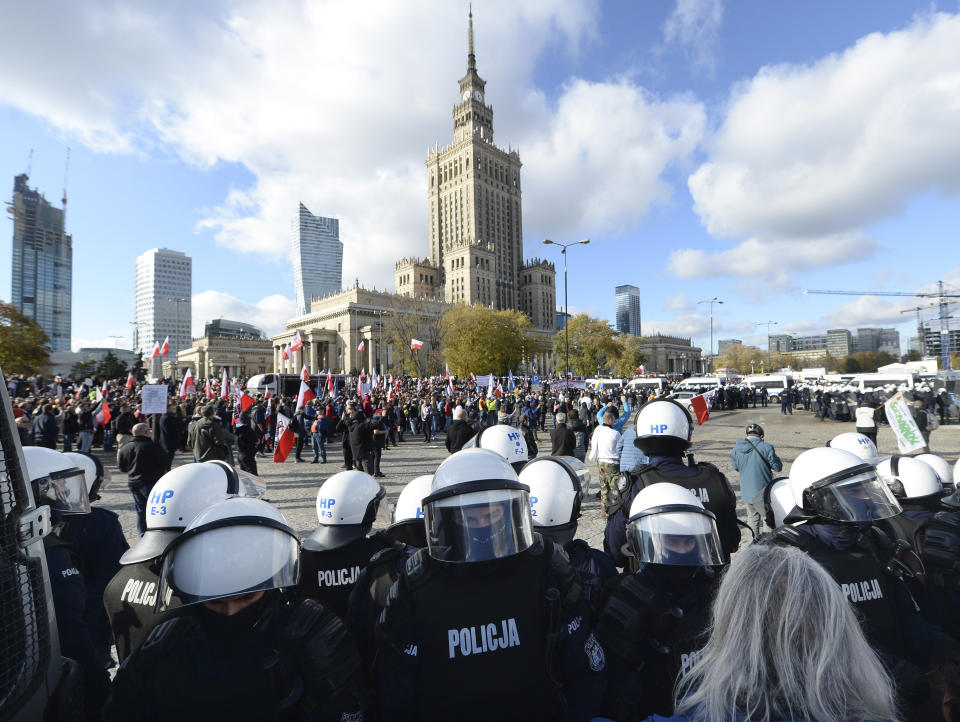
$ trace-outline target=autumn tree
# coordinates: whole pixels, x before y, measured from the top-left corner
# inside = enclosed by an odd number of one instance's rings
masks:
[[[610,369],[615,376],[623,378],[633,377],[637,373],[637,368],[647,360],[642,350],[642,338],[629,334],[619,334],[615,339],[619,347],[615,358]]]
[[[13,304],[0,301],[0,368],[7,374],[15,373],[29,375],[45,371],[49,363],[50,350],[48,337],[40,326],[19,312]]]
[[[569,349],[570,367],[574,374],[582,376],[591,376],[600,368],[606,367],[608,363],[616,361],[621,347],[617,341],[617,333],[608,322],[582,314],[569,317],[566,330],[559,331],[553,338],[553,358],[560,374],[566,374],[566,332],[569,331]]]
[[[545,347],[533,330],[531,319],[522,312],[510,310],[495,311],[487,306],[457,304],[449,309],[444,315],[442,321],[444,343],[443,347],[444,359],[453,374],[463,376],[471,372],[504,375],[511,370],[517,370],[534,355],[544,351]]]
[[[442,316],[432,311],[432,305],[428,300],[403,297],[392,302],[393,308],[383,315],[384,340],[392,346],[392,362],[389,368],[396,373],[406,373],[420,378],[435,375],[443,366],[443,335]],[[424,342],[424,349],[411,349],[411,341],[415,338]]]
[[[731,368],[743,374],[759,373],[761,359],[766,365],[767,352],[753,346],[746,346],[742,344],[733,344],[725,349],[717,358],[714,364],[714,368]]]

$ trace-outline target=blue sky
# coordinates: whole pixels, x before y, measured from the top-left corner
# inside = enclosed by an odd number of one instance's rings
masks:
[[[941,278],[960,288],[960,19],[957,2],[732,3],[715,0],[629,2],[477,0],[473,2],[478,70],[486,80],[498,145],[518,148],[523,162],[525,254],[554,258],[539,241],[591,238],[591,245],[570,251],[570,308],[613,319],[615,285],[640,286],[644,331],[683,334],[705,348],[709,342],[709,311],[696,300],[715,298],[714,337],[765,344],[766,320],[796,334],[867,325],[899,325],[903,350],[915,324],[912,298],[806,295],[804,288],[913,292]],[[134,310],[134,258],[156,245],[184,251],[194,258],[193,330],[220,315],[278,330],[295,305],[288,254],[291,220],[301,200],[315,213],[340,217],[345,282],[392,289],[394,260],[427,253],[426,150],[452,140],[451,112],[466,59],[466,3],[432,0],[348,2],[181,2],[20,3],[7,9],[0,31],[0,59],[8,70],[0,79],[0,178],[11,184],[34,148],[31,182],[51,200],[61,197],[66,147],[71,146],[67,227],[74,236],[73,346],[128,344]],[[9,299],[11,220],[0,234],[0,298]]]

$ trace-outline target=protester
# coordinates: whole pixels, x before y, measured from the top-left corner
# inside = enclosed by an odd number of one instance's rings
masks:
[[[772,484],[774,472],[782,471],[782,463],[777,455],[773,446],[764,440],[764,431],[759,424],[751,424],[747,427],[745,438],[737,440],[731,453],[733,468],[740,472],[740,496],[747,509],[747,522],[757,537],[762,533],[766,511],[764,500],[764,491]]]
[[[147,423],[139,423],[132,427],[133,436],[118,450],[118,469],[128,474],[128,486],[132,495],[137,518],[137,531],[142,536],[146,530],[146,509],[151,491],[155,483],[168,471],[166,454],[150,437],[150,429]]]

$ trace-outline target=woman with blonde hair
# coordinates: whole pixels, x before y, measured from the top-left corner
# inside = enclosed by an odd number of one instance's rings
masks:
[[[854,613],[836,582],[820,564],[797,548],[758,544],[738,552],[723,580],[714,605],[709,639],[692,668],[676,685],[676,722],[789,721],[843,722],[897,719],[894,684],[865,638]]]

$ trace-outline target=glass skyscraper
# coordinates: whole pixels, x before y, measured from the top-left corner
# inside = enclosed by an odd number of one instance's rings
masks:
[[[339,239],[339,219],[316,216],[309,211],[304,204],[300,202],[298,215],[291,221],[295,288],[298,313],[303,315],[309,312],[311,299],[340,291],[342,286],[342,266],[343,246]]]
[[[28,188],[26,173],[15,176],[13,198],[10,208],[14,223],[12,251],[12,302],[18,311],[38,324],[48,336],[51,352],[70,351],[71,338],[72,288],[72,237],[65,233],[65,210],[54,207],[37,190]]]
[[[641,336],[641,310],[639,288],[631,285],[621,285],[616,287],[616,330],[621,333],[626,333],[636,336]]]

